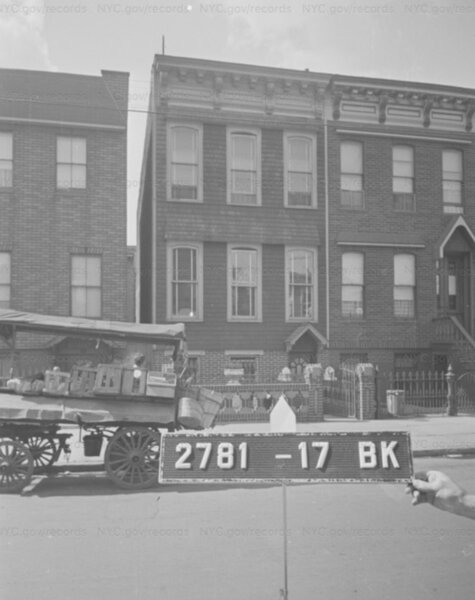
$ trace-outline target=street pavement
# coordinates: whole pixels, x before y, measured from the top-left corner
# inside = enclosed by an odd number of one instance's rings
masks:
[[[411,437],[411,445],[414,457],[434,457],[455,454],[475,454],[475,415],[461,415],[449,417],[444,415],[430,415],[426,416],[359,421],[354,419],[334,418],[325,418],[323,422],[297,424],[297,432],[357,432],[400,431],[409,432]],[[68,464],[72,466],[80,464],[98,465],[103,463],[103,453],[107,444],[103,443],[103,450],[100,457],[84,457],[82,436],[76,427],[72,427],[70,432],[74,434],[70,440],[71,454],[68,461],[63,455],[57,465]],[[233,423],[216,425],[211,431],[215,432],[244,433],[263,433],[271,431],[269,423]]]

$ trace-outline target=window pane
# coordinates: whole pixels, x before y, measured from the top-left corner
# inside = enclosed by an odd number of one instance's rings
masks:
[[[392,150],[393,150],[393,161],[399,161],[413,163],[413,148],[409,146],[394,146]]]
[[[401,254],[394,257],[394,284],[397,286],[415,286],[415,256],[408,254]]]
[[[197,166],[193,165],[173,164],[172,167],[172,183],[176,185],[193,186],[197,186],[197,177],[198,171]]]
[[[341,177],[341,189],[351,191],[362,191],[363,188],[362,183],[362,176],[358,175],[354,175],[342,174]]]
[[[455,179],[461,181],[463,168],[462,167],[462,152],[455,150],[447,150],[443,151],[442,160],[443,171],[444,175],[444,179]]]
[[[293,137],[289,139],[289,162],[288,167],[290,171],[311,172],[311,143],[309,139]]]
[[[256,136],[252,134],[233,134],[232,139],[232,164],[234,169],[249,170],[256,170]]]
[[[310,174],[304,173],[293,172],[289,172],[288,187],[289,193],[298,192],[309,194],[311,193],[312,178]]]
[[[232,189],[233,193],[238,194],[256,194],[256,173],[251,171],[235,171],[235,170],[231,172],[232,178]]]
[[[71,280],[73,286],[84,286],[86,283],[86,256],[73,256],[71,264],[72,266]]]
[[[257,252],[254,250],[233,250],[233,271],[232,278],[234,283],[247,283],[255,285],[257,281]]]
[[[398,193],[413,193],[413,178],[408,178],[398,177],[393,179],[393,192]]]
[[[71,138],[71,163],[86,165],[86,138]]]
[[[196,250],[188,248],[178,248],[173,251],[174,261],[174,269],[173,278],[177,281],[196,281]]]
[[[194,164],[198,163],[197,131],[188,127],[174,127],[172,130],[172,162]]]
[[[91,286],[101,286],[101,258],[97,257],[86,257],[86,285]]]
[[[57,188],[66,189],[71,188],[72,180],[72,165],[66,164],[57,164]]]
[[[86,298],[86,287],[72,287],[72,315],[75,316],[83,317],[87,316],[86,305],[87,307]]]
[[[9,308],[10,300],[10,287],[11,286],[7,285],[0,284],[0,307],[3,308]]]
[[[342,257],[342,283],[344,284],[363,285],[364,281],[364,258],[362,254],[356,253],[345,253]]]
[[[363,170],[362,149],[362,144],[358,142],[345,142],[340,145],[341,157],[341,173],[349,173],[362,174]]]
[[[91,318],[97,317],[101,317],[101,290],[96,288],[87,288],[86,292],[87,316]]]
[[[65,137],[57,137],[57,162],[66,163],[72,163],[72,145],[71,138]]]
[[[10,253],[0,253],[0,284],[10,284],[11,280],[11,257]]]
[[[12,187],[12,162],[7,160],[0,160],[0,187]]]
[[[255,307],[255,303],[256,289],[252,287],[246,287],[240,286],[234,288],[233,301],[233,316],[251,317],[256,316]]]
[[[0,132],[0,159],[7,160],[12,160],[13,154],[13,137],[12,133],[6,132]]]
[[[72,165],[71,170],[71,187],[75,188],[79,188],[83,189],[86,188],[86,167],[83,165]]]

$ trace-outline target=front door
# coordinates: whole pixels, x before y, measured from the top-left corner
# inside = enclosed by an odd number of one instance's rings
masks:
[[[471,327],[470,322],[471,307],[470,306],[470,255],[467,253],[448,254],[445,258],[445,309],[446,313],[457,317],[463,326],[470,332]]]

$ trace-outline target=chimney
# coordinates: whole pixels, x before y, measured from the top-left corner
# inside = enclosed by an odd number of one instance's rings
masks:
[[[120,111],[123,111],[124,120],[127,120],[128,99],[129,77],[129,73],[120,71],[101,70],[101,74],[105,85],[109,92],[115,104]]]

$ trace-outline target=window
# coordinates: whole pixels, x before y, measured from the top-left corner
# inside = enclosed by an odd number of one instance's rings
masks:
[[[228,202],[232,204],[251,205],[260,205],[261,201],[260,196],[260,132],[254,131],[228,130]]]
[[[363,291],[364,293],[364,255],[360,253],[344,253],[342,256],[342,316],[358,319],[362,318],[364,314]]]
[[[239,378],[239,382],[244,384],[247,383],[255,383],[257,380],[257,373],[258,371],[257,366],[258,360],[257,356],[249,355],[228,355],[228,359],[230,368],[235,369],[242,369],[243,375]]]
[[[307,208],[316,206],[316,140],[314,136],[308,136],[286,133],[284,140],[285,182],[285,205],[291,207],[302,207]]]
[[[102,312],[101,307],[102,300],[101,285],[101,257],[96,256],[74,255],[71,258],[71,312],[72,316],[82,317],[99,318]]]
[[[201,180],[202,131],[200,127],[189,125],[170,125],[168,132],[169,136],[168,155],[169,159],[168,170],[168,197],[170,200],[187,201],[202,201]]]
[[[168,318],[183,320],[202,320],[202,247],[198,245],[194,246],[182,245],[169,245],[168,250],[168,303]]]
[[[397,145],[392,148],[393,187],[393,206],[395,211],[415,211],[414,181],[414,151],[412,147],[408,146]]]
[[[12,187],[13,156],[13,138],[12,133],[6,132],[0,132],[0,187]]]
[[[342,142],[340,148],[341,172],[341,205],[347,208],[358,209],[364,208],[363,179],[363,146],[361,142]]]
[[[399,254],[394,256],[394,317],[413,318],[415,315],[415,257],[410,254]]]
[[[316,251],[312,249],[298,248],[287,248],[286,256],[287,320],[317,320],[317,310],[316,306],[317,292],[316,288],[317,278],[316,274],[317,268]]]
[[[8,252],[0,252],[0,308],[10,308],[11,284],[11,254]]]
[[[463,159],[462,152],[457,150],[444,150],[442,155],[443,185],[443,200],[445,213],[463,213],[462,200],[463,178]]]
[[[260,320],[261,316],[261,266],[260,249],[256,248],[229,246],[228,251],[228,318],[231,320]]]
[[[57,138],[57,189],[82,189],[86,188],[86,139],[79,137],[63,137],[61,136]]]

